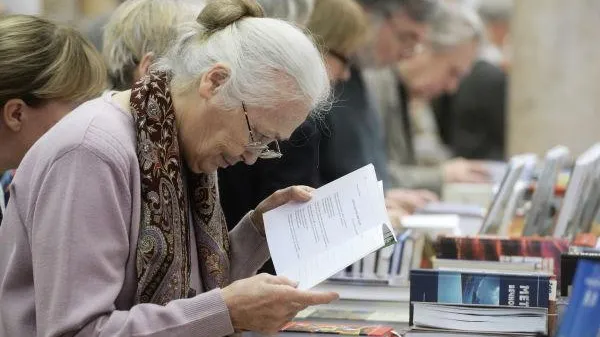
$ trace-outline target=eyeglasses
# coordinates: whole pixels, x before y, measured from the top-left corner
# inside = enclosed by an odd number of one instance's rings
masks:
[[[282,157],[283,155],[280,150],[279,142],[275,139],[272,140],[265,136],[264,135],[259,138],[267,140],[259,140],[257,137],[258,133],[255,133],[252,129],[247,112],[246,106],[244,102],[242,102],[242,106],[245,116],[250,137],[250,143],[245,146],[246,150],[254,153],[258,153],[258,157],[262,159],[277,159]],[[270,148],[270,144],[274,144],[274,149]]]

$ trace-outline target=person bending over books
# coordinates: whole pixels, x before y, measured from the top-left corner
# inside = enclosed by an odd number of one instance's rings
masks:
[[[57,25],[47,20],[25,15],[9,15],[0,17],[0,174],[3,186],[8,188],[13,174],[4,172],[17,168],[32,145],[59,120],[80,103],[100,95],[105,86],[106,71],[101,57],[91,44],[72,28]],[[0,222],[3,216],[0,211]]]
[[[412,57],[401,62],[399,69],[374,69],[365,72],[365,77],[372,94],[379,107],[385,129],[387,153],[389,161],[388,168],[392,186],[403,188],[423,188],[437,192],[441,192],[443,184],[456,182],[467,183],[481,183],[488,182],[490,177],[486,167],[481,163],[457,159],[451,160],[432,166],[419,165],[413,140],[414,113],[409,112],[409,100],[417,98],[426,101],[442,93],[456,90],[460,79],[469,72],[476,55],[483,32],[482,25],[476,13],[465,7],[441,5],[432,19],[429,31],[421,52]]]
[[[203,10],[196,21],[185,25],[170,51],[129,91],[107,92],[101,97],[84,103],[56,125],[30,150],[13,182],[13,195],[4,224],[0,229],[0,336],[194,336],[207,337],[224,336],[246,330],[272,334],[308,305],[332,302],[338,295],[297,290],[293,282],[282,277],[264,275],[252,276],[269,256],[261,214],[286,202],[309,200],[311,188],[295,186],[274,193],[245,216],[232,232],[227,231],[218,197],[215,170],[241,160],[252,165],[257,158],[278,155],[268,144],[288,138],[312,111],[317,111],[329,99],[330,87],[326,68],[318,49],[302,31],[284,21],[262,18],[262,9],[252,0],[213,0]]]
[[[309,118],[294,133],[288,141],[280,143],[283,157],[271,160],[261,160],[251,167],[242,163],[219,171],[219,184],[226,219],[231,229],[251,209],[255,207],[267,196],[281,188],[292,185],[307,185],[313,187],[320,187],[319,176],[318,149],[321,138],[321,126],[318,119]],[[359,46],[363,44],[367,36],[368,30],[365,14],[359,4],[352,0],[316,0],[306,28],[322,46],[321,51],[324,57],[328,71],[329,80],[333,83],[347,80],[349,76],[349,61]],[[262,270],[272,274],[276,274],[273,266],[269,261]],[[282,13],[268,13],[283,16]]]

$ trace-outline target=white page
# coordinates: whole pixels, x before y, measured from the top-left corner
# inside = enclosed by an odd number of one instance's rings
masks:
[[[332,275],[384,245],[382,225],[386,218],[385,206],[378,205],[384,199],[377,194],[383,193],[378,188],[374,167],[368,165],[314,191],[312,199],[308,202],[287,204],[264,214],[265,230],[272,259],[278,275],[282,275],[299,282],[299,289],[308,289],[323,281]]]

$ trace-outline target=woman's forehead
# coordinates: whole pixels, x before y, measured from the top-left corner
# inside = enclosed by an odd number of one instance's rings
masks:
[[[262,128],[264,133],[274,136],[277,136],[281,139],[286,139],[290,137],[294,130],[304,122],[310,113],[309,106],[306,102],[294,101],[284,101],[270,108],[257,109],[254,114],[249,113],[252,117],[256,116],[256,124]]]

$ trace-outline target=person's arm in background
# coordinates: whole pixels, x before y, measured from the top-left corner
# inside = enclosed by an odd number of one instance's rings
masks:
[[[388,164],[388,171],[393,188],[418,189],[424,189],[432,191],[440,195],[444,181],[443,176],[443,169],[439,166],[433,166],[429,167],[425,166],[403,165],[393,163]]]

